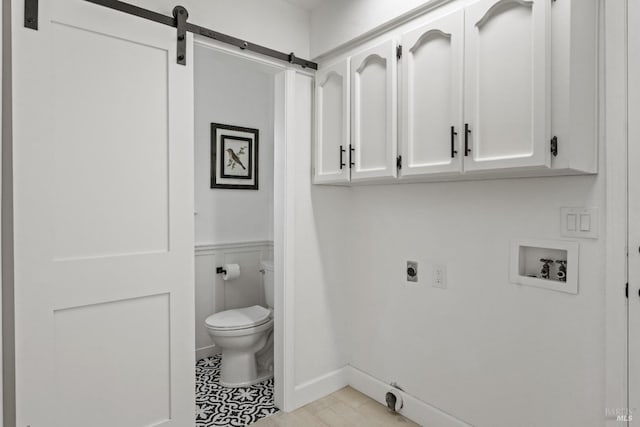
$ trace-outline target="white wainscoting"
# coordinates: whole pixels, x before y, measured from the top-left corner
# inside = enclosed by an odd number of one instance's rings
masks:
[[[210,340],[205,327],[205,319],[211,314],[228,309],[251,306],[256,304],[265,305],[260,268],[260,261],[273,259],[273,241],[253,241],[216,244],[204,244],[195,246],[195,300],[196,360],[207,357],[219,352]],[[226,282],[222,280],[222,276],[216,274],[216,267],[232,263],[239,263],[241,273],[238,279]]]

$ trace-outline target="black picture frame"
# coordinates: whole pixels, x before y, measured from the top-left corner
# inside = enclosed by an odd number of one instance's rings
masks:
[[[210,188],[215,189],[259,190],[258,178],[259,170],[259,129],[216,123],[211,123],[211,177]]]

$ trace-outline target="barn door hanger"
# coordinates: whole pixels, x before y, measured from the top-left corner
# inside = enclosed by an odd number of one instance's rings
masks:
[[[186,29],[188,14],[187,10],[182,6],[176,6],[173,10],[173,15],[175,19],[175,23],[177,30],[177,63],[181,65],[186,65]]]
[[[38,0],[25,0],[24,26],[24,27],[29,29],[38,30]]]

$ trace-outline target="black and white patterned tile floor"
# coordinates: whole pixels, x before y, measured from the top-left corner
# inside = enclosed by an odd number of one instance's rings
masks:
[[[220,365],[221,359],[220,354],[212,357],[199,360],[196,365],[196,427],[222,426],[227,427],[243,427],[251,424],[260,419],[276,413],[278,409],[274,406],[273,395],[273,379],[249,387],[239,388],[229,388],[219,385]]]

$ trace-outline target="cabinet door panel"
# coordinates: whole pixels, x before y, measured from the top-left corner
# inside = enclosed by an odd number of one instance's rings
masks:
[[[352,98],[352,132],[353,164],[351,175],[353,181],[396,176],[397,130],[397,100],[396,79],[397,61],[395,56],[396,44],[392,39],[358,54],[351,58]]]
[[[346,59],[334,65],[321,70],[316,75],[316,120],[315,183],[337,183],[349,181],[349,174],[348,153],[350,136],[349,131],[349,73],[348,60]]]
[[[404,162],[401,172],[402,176],[455,173],[461,170],[459,143],[459,133],[462,121],[462,66],[464,17],[463,12],[459,11],[403,35],[401,43],[405,52],[402,65],[403,71],[401,99],[402,107],[401,152]],[[452,139],[451,126],[457,134]]]
[[[466,66],[465,121],[469,123],[470,133],[468,137],[470,151],[465,158],[465,171],[521,167],[550,167],[548,119],[549,100],[548,21],[548,0],[482,0],[466,8],[465,27],[465,61]]]
[[[386,78],[387,72],[386,61],[379,57],[372,55],[359,73],[359,125],[359,140],[357,145],[358,151],[357,155],[358,165],[361,170],[385,169],[387,165],[386,151],[387,139],[387,124],[385,120],[388,100],[386,90]]]

